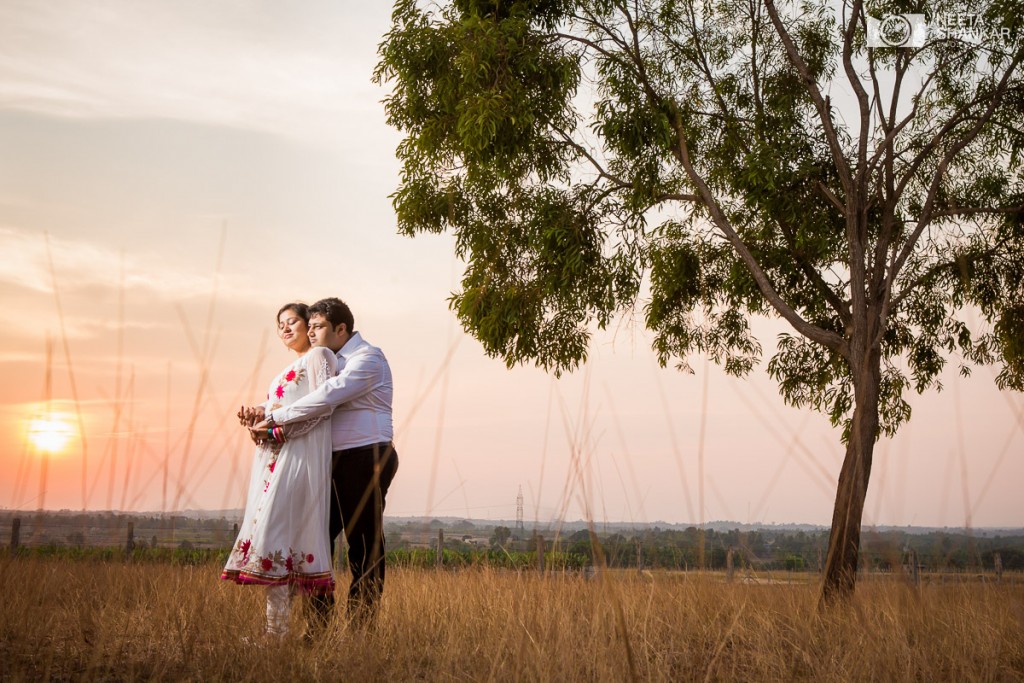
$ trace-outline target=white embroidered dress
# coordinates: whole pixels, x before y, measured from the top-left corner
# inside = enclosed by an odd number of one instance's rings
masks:
[[[331,466],[331,423],[329,415],[290,425],[286,429],[287,439],[284,444],[262,445],[256,448],[245,511],[237,539],[221,577],[238,583],[269,586],[288,585],[303,592],[321,594],[332,592],[334,588],[328,534],[329,503],[328,494]],[[289,404],[309,393],[336,372],[336,356],[327,348],[315,347],[283,370],[269,386],[267,412]]]

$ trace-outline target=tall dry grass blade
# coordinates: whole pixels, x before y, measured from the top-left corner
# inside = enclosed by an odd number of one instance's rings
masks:
[[[714,478],[709,476],[706,479],[706,484],[713,494],[718,505],[723,511],[726,519],[737,519],[732,515],[731,507],[727,502],[726,498],[718,487]]]
[[[637,668],[636,659],[630,639],[630,632],[627,626],[621,598],[622,597],[616,593],[613,597],[615,611],[617,619],[618,633],[624,647],[629,675],[629,680],[635,682],[640,680],[639,674]]]
[[[171,404],[171,388],[172,364],[168,360],[167,367],[166,396],[165,401],[164,448],[162,463],[162,481],[161,514],[166,516],[167,510],[167,494],[170,454],[170,426]]]
[[[157,465],[150,472],[148,477],[139,483],[137,495],[127,502],[128,509],[136,509],[148,489],[163,473],[159,466],[163,461],[162,453],[158,453],[143,441],[138,441],[136,453],[140,453],[148,457],[151,463]],[[198,509],[202,507],[185,485],[181,487],[187,491],[183,494],[182,502],[194,509]],[[171,484],[180,485],[173,473],[169,473],[169,480]],[[172,446],[172,451],[176,448],[177,443]]]
[[[966,449],[964,442],[964,432],[962,418],[962,412],[960,400],[960,377],[958,374],[954,380],[954,396],[955,418],[957,437],[957,449],[961,475],[961,495],[965,518],[964,517],[965,528],[968,538],[968,553],[970,560],[980,565],[980,560],[978,556],[973,534],[972,508],[970,500]]]
[[[118,449],[120,441],[118,436],[123,403],[122,394],[123,349],[124,345],[124,303],[125,285],[124,252],[123,249],[120,254],[120,267],[118,305],[118,328],[116,345],[115,396],[113,423],[111,430],[111,437],[108,441],[111,451],[111,458],[107,497],[107,509],[111,509],[117,463]]]
[[[179,463],[178,483],[172,508],[175,511],[179,509],[179,504],[188,480],[191,453],[198,421],[202,413],[203,401],[206,396],[210,373],[210,359],[206,354],[208,347],[205,343],[204,348],[198,367],[199,375],[188,424],[184,432],[185,436],[184,445]],[[188,322],[179,306],[177,306],[184,325],[189,329]]]
[[[633,463],[633,459],[625,438],[612,393],[607,385],[605,385],[605,394],[609,404],[609,409],[617,438],[624,457],[625,462],[640,512],[640,517],[639,521],[645,523],[649,521],[645,506],[646,495],[642,493]]]
[[[828,472],[798,436],[794,436],[793,441],[797,447],[797,453],[804,455],[807,462],[797,458],[797,463],[802,467],[823,494],[830,499],[834,496],[834,483]],[[771,409],[772,419],[768,419],[760,407],[748,398],[743,391],[737,391],[736,395],[767,430],[772,437],[781,445],[787,444],[787,440],[777,425],[786,423],[775,410]],[[771,408],[771,404],[763,399],[755,384],[751,382],[744,385],[752,390],[761,399],[760,404]]]
[[[246,430],[239,428],[235,433],[234,447],[232,449],[231,468],[227,477],[221,507],[228,509],[231,489],[235,488],[237,494],[236,505],[240,500],[244,504],[246,488],[245,477],[239,476],[240,470],[239,458],[249,440]],[[249,397],[247,401],[256,395],[258,383],[262,374],[262,369],[266,359],[268,338],[268,330],[264,328],[261,335],[255,362],[252,370],[249,376],[245,396]]]
[[[952,486],[953,471],[956,464],[956,454],[954,449],[949,449],[947,453],[940,492],[940,496],[939,509],[943,526],[947,524],[946,514],[949,508],[949,493]]]
[[[708,387],[709,365],[708,359],[705,355],[702,388],[702,392],[699,427],[698,432],[697,458],[698,462],[698,497],[699,525],[701,530],[699,540],[699,560],[701,569],[706,568],[705,547],[705,494],[704,490],[705,484],[704,455],[708,399]]]
[[[450,363],[445,365],[444,371],[441,377],[441,384],[437,420],[435,424],[435,434],[427,492],[425,516],[429,517],[433,515],[434,498],[440,457],[450,375]]]
[[[1011,429],[1004,440],[1002,447],[985,481],[971,507],[972,514],[976,512],[986,497],[990,488],[1010,451],[1010,448],[1019,432],[1024,433],[1024,410],[1020,410],[1013,401],[1008,390],[998,392],[1003,396],[1016,420],[1015,424]]]
[[[22,498],[31,476],[31,472],[33,463],[30,454],[30,437],[27,433],[22,441],[22,450],[17,471],[13,483],[12,499],[14,509],[20,509],[23,503]],[[45,374],[41,398],[41,405],[46,406],[47,402],[47,394],[49,382],[49,367],[52,354],[52,341],[48,329],[45,335],[44,347],[46,351],[47,364],[48,368]],[[44,416],[37,415],[36,420]]]
[[[24,489],[31,475],[32,463],[30,456],[29,440],[26,438],[22,440],[22,447],[17,470],[13,482],[13,487],[11,495],[11,499],[13,502],[12,509],[21,509],[21,498],[24,493]]]
[[[539,522],[540,516],[540,505],[544,482],[548,452],[550,429],[554,395],[555,383],[555,379],[553,376],[549,378],[549,387],[545,423],[542,442],[541,458],[537,492],[533,492],[529,481],[528,488],[531,492],[534,498],[534,517],[535,523]],[[559,518],[558,527],[556,530],[556,538],[560,535],[562,518]]]
[[[88,507],[88,501],[86,489],[88,470],[88,450],[86,432],[77,390],[73,364],[72,363],[57,280],[48,234],[44,231],[44,237],[55,302],[61,334],[63,350],[68,372],[72,400],[75,406],[81,444],[82,466],[81,490],[82,496],[82,510],[85,511]]]
[[[200,405],[206,392],[209,378],[209,366],[212,359],[214,347],[212,329],[219,289],[219,283],[227,235],[227,226],[225,221],[222,225],[215,264],[212,290],[208,308],[203,337],[203,345],[200,353],[199,370],[200,375],[192,412],[186,432],[186,440],[180,461],[178,482],[186,482],[190,456],[200,409]],[[184,493],[181,483],[175,494],[173,509],[177,510],[181,498]],[[191,340],[191,329],[180,305],[176,306]]]
[[[676,434],[675,427],[671,419],[669,405],[661,379],[660,374],[656,369],[654,373],[655,380],[662,406],[662,410],[666,421],[671,445],[679,476],[683,495],[686,504],[688,519],[692,521],[695,519],[691,494],[685,471],[684,462]]]
[[[397,439],[413,421],[414,418],[427,399],[439,384],[440,378],[447,372],[453,357],[461,342],[462,337],[456,337],[455,341],[450,346],[444,358],[423,391],[415,397],[412,403],[412,407],[399,425],[396,425],[395,432]]]
[[[88,489],[88,497],[91,501],[95,496],[98,485],[108,461],[111,465],[106,469],[108,482],[106,502],[106,510],[112,510],[112,499],[115,488],[115,478],[120,444],[121,428],[120,424],[123,411],[124,398],[121,394],[120,379],[115,394],[112,398],[108,398],[103,390],[99,389],[100,396],[110,405],[113,417],[112,424],[103,452],[99,458],[94,464],[95,473],[91,484]]]
[[[413,422],[413,418],[419,411],[421,406],[427,398],[439,384],[443,385],[443,390],[446,396],[447,387],[446,383],[452,367],[452,361],[463,337],[456,337],[455,341],[451,343],[441,362],[440,366],[434,374],[421,394],[413,402],[413,408],[401,424],[401,429],[395,429],[395,437]],[[452,495],[451,492],[435,502],[434,498],[437,481],[437,470],[440,457],[440,449],[437,441],[440,437],[438,432],[435,437],[433,458],[431,462],[429,483],[427,485],[426,517],[430,516],[434,506],[439,505],[443,500]],[[442,397],[441,413],[443,414],[443,404],[446,400]]]
[[[125,470],[119,509],[125,511],[125,504],[133,467],[134,455],[132,445],[135,439],[134,422],[134,388],[135,378],[134,365],[132,365],[130,371],[130,376],[127,388],[127,401],[129,413],[127,422],[128,426],[127,432],[129,440],[126,456]]]
[[[873,486],[874,505],[869,517],[865,510],[865,521],[869,524],[873,524],[880,519],[881,506],[887,492],[889,462],[890,464],[889,452],[890,440],[883,440],[876,445],[876,454],[873,458],[873,464],[872,469],[877,471],[872,478],[875,482]]]
[[[760,498],[754,508],[753,519],[759,520],[763,519],[762,515],[766,512],[765,507],[794,452],[796,440],[800,431],[802,431],[811,413],[806,411],[797,430],[793,433],[793,437],[788,447],[784,449],[784,453],[782,458],[769,480]],[[748,523],[752,520],[748,511]]]
[[[735,615],[730,625],[717,644],[712,657],[708,664],[704,679],[704,683],[709,683],[714,680],[713,675],[717,664],[724,650],[731,640],[732,635],[740,621],[746,606],[743,602]]]
[[[561,393],[557,391],[556,396],[558,400],[564,430],[569,439],[569,456],[570,462],[569,471],[563,486],[556,508],[558,517],[565,519],[575,491],[580,500],[584,518],[592,524],[594,519],[586,474],[589,468],[590,456],[584,456],[583,452],[585,448],[581,443],[580,434],[583,428],[578,424],[574,423],[570,415]],[[581,417],[580,422],[585,418]]]
[[[618,459],[612,453],[611,461],[616,473],[627,511],[627,520],[635,524],[637,521],[636,517],[633,512],[629,494],[626,489],[626,483],[618,463]]]
[[[203,368],[200,373],[196,394],[188,424],[185,430],[185,441],[180,458],[174,499],[171,507],[171,511],[178,511],[181,498],[185,493],[190,463],[190,457],[195,435],[196,427],[201,410],[201,396],[205,392],[209,375],[208,368]]]
[[[51,419],[52,411],[52,346],[47,338],[46,363],[44,398],[44,404],[46,405],[47,419]],[[40,452],[40,479],[39,494],[37,499],[40,518],[45,508],[45,500],[48,482],[49,453],[44,452]]]

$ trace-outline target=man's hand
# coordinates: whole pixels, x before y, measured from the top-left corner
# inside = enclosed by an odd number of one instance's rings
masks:
[[[250,435],[254,442],[258,444],[266,441],[270,438],[268,432],[269,426],[269,421],[262,419],[260,421],[249,426]]]

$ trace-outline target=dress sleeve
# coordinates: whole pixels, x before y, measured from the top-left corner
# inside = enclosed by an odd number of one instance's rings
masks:
[[[309,352],[307,360],[307,371],[309,379],[309,392],[314,391],[328,379],[336,374],[337,366],[337,358],[330,350],[322,347],[316,347]],[[320,424],[331,419],[332,411],[328,413],[306,420],[288,425],[285,436],[292,438],[304,435]]]

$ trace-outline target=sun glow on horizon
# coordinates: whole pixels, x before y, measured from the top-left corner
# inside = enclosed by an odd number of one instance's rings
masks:
[[[54,454],[64,451],[70,440],[76,435],[76,431],[69,422],[56,415],[51,415],[32,419],[28,427],[28,439],[37,450],[43,453]]]

